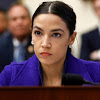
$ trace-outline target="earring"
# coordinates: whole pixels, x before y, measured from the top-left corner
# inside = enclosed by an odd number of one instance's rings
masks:
[[[34,45],[34,43],[35,42],[31,41],[31,44]]]
[[[69,45],[69,48],[72,48],[72,45]]]

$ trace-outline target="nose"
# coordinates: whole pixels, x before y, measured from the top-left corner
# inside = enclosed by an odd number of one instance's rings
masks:
[[[21,18],[17,18],[17,22],[18,24],[22,23],[22,19]]]
[[[50,38],[46,36],[43,38],[43,40],[41,44],[42,47],[45,48],[50,48],[51,47]]]

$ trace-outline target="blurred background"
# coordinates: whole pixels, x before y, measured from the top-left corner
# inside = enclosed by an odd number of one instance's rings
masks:
[[[74,10],[77,16],[77,22],[76,27],[77,37],[74,44],[73,44],[72,48],[72,52],[74,56],[79,58],[80,53],[81,37],[82,34],[92,29],[93,28],[94,28],[98,25],[99,21],[99,20],[95,14],[94,10],[91,4],[92,3],[87,1],[89,0],[60,0],[70,5]],[[40,3],[41,5],[41,2],[46,1],[55,1],[53,0],[19,0],[19,2],[25,5],[29,10],[31,15],[32,17],[32,15]],[[18,1],[16,0],[2,0],[2,2],[0,2],[0,8],[2,8],[2,7],[7,10],[12,2]]]

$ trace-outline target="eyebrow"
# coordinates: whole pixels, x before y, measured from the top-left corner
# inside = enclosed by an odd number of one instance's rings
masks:
[[[52,31],[50,32],[60,31],[64,32],[65,31],[59,28],[57,29],[50,30]]]
[[[59,28],[57,29],[50,30],[52,31],[50,32],[60,31],[64,32],[64,30]],[[44,30],[37,26],[34,26],[33,29],[36,28],[42,31]]]
[[[44,30],[40,28],[41,27],[36,26],[34,27],[33,28],[33,29],[36,28],[42,31]]]

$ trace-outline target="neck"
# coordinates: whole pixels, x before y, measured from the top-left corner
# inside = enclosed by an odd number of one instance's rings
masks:
[[[19,37],[15,37],[18,41],[22,42],[30,36],[22,36],[24,37],[21,36]]]
[[[64,64],[48,65],[50,66],[46,65],[43,65],[42,63],[43,75],[43,82],[44,86],[60,86],[61,84],[62,76],[63,68]]]

